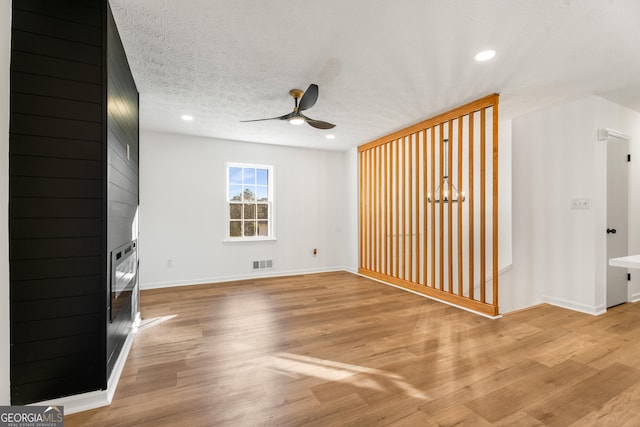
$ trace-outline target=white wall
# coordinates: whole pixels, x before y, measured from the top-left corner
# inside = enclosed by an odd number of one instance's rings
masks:
[[[140,272],[141,288],[224,281],[260,276],[294,274],[346,268],[348,246],[344,243],[351,237],[347,193],[346,152],[326,151],[149,132],[141,132],[140,197]],[[230,243],[223,243],[226,231],[225,177],[227,161],[274,165],[275,189],[275,230],[278,241]],[[273,259],[273,270],[252,271],[252,261]],[[318,256],[311,254],[314,248],[318,248]]]
[[[10,351],[9,296],[8,210],[9,167],[8,163],[9,141],[9,74],[11,27],[11,0],[0,0],[0,405],[10,405],[10,367],[9,363]]]
[[[344,169],[346,178],[343,190],[347,199],[347,210],[346,215],[348,223],[347,228],[349,231],[345,244],[345,265],[348,270],[357,274],[359,263],[359,187],[358,162],[358,149],[355,147],[345,153]]]
[[[606,263],[604,259],[606,196],[605,188],[606,170],[606,145],[597,139],[597,128],[602,127],[615,128],[624,133],[634,134],[633,139],[638,140],[637,124],[631,126],[635,113],[593,96],[513,119],[513,261],[512,284],[517,290],[517,309],[544,301],[576,310],[594,314],[604,312],[606,303],[604,280]],[[572,198],[588,198],[592,207],[587,210],[571,210]],[[630,213],[630,218],[638,217],[637,201],[632,201],[635,211]],[[640,243],[634,238],[633,245]]]
[[[596,150],[596,131],[594,127],[594,98],[588,98],[530,114],[513,121],[513,268],[515,282],[522,297],[523,306],[544,301],[587,312],[597,312],[603,302],[595,300],[595,213],[602,207],[596,193],[597,183],[594,171],[597,165]],[[591,202],[591,210],[570,210],[571,198],[588,198]]]
[[[501,120],[499,123],[499,173],[498,179],[499,185],[498,189],[499,195],[498,217],[499,225],[498,233],[499,253],[499,270],[502,271],[511,267],[512,263],[512,120]],[[500,295],[500,302],[504,296]]]
[[[520,290],[513,283],[512,265],[513,261],[513,223],[512,200],[513,196],[512,185],[512,120],[499,120],[499,195],[498,218],[499,226],[498,230],[499,236],[498,242],[499,256],[498,264],[499,274],[499,312],[503,314],[521,308],[521,299]]]

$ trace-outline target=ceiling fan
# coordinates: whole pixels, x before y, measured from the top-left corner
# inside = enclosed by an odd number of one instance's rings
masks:
[[[250,120],[243,120],[240,122],[250,122],[270,120],[287,120],[294,125],[300,125],[306,122],[312,127],[320,129],[330,129],[336,126],[335,125],[324,121],[316,120],[310,118],[302,114],[302,111],[306,110],[314,106],[318,97],[318,86],[315,84],[311,84],[305,92],[299,89],[293,89],[289,91],[289,95],[294,98],[295,102],[294,110],[290,113],[278,117]]]

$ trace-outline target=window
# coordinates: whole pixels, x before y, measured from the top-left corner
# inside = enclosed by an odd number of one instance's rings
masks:
[[[268,165],[260,165],[229,163],[227,167],[227,240],[252,240],[273,239],[273,167]]]

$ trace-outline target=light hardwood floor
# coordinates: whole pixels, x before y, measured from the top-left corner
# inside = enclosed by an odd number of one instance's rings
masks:
[[[141,296],[142,316],[146,324],[137,335],[111,406],[65,417],[65,426],[374,426],[381,425],[404,426],[543,426],[640,426],[640,304],[624,304],[596,317],[545,305],[491,320],[345,272],[341,272],[144,291]]]

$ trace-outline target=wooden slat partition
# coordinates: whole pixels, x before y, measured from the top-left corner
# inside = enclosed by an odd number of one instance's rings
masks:
[[[360,231],[360,258],[359,273],[380,280],[491,316],[498,315],[498,94],[493,94],[365,144],[359,147]],[[445,186],[444,170],[448,170],[448,182],[457,188],[460,194],[457,203],[450,198],[443,202],[428,201],[428,192],[435,198],[437,190]]]

